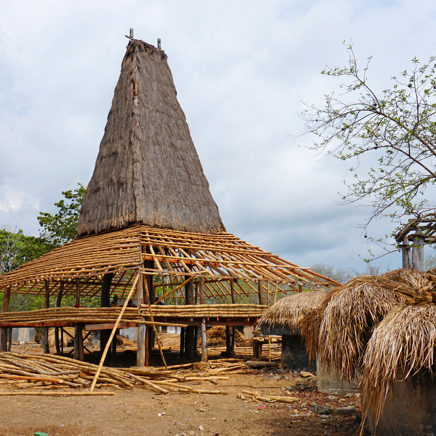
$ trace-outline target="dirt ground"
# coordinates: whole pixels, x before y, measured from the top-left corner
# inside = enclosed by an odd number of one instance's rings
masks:
[[[206,381],[190,381],[188,385],[198,388],[226,391],[227,395],[221,395],[172,392],[166,395],[138,387],[131,390],[115,390],[115,396],[78,397],[16,396],[0,396],[1,415],[0,436],[16,435],[25,436],[41,432],[50,436],[63,435],[130,435],[208,436],[305,435],[339,435],[350,436],[358,433],[360,417],[360,399],[357,395],[347,396],[340,395],[329,399],[329,394],[309,390],[297,391],[295,385],[302,382],[311,386],[317,384],[310,378],[302,378],[300,374],[278,369],[249,370],[244,373],[228,374],[228,379],[219,381],[218,386]],[[268,395],[286,395],[300,398],[298,403],[279,403],[251,402],[248,394],[239,399],[243,390],[254,391]],[[334,412],[326,416],[315,413],[314,404],[331,406]],[[356,412],[346,416],[338,415],[335,408],[355,405]],[[1,384],[0,393],[9,391],[6,384]],[[191,370],[192,375],[207,374],[204,370],[200,372]],[[114,366],[119,366],[119,361],[113,361]]]

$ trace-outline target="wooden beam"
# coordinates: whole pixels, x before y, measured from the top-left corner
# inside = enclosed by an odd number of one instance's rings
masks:
[[[113,278],[114,274],[112,273],[106,273],[103,277],[101,288],[101,307],[110,307],[110,291]],[[103,355],[103,351],[106,347],[110,332],[109,330],[101,330],[100,333],[100,351]]]
[[[2,313],[8,312],[11,291],[11,287],[10,286],[5,289],[3,293],[2,308]],[[7,351],[8,347],[7,342],[7,328],[3,326],[0,330],[0,351]]]
[[[48,327],[44,327],[43,330],[43,345],[44,353],[49,354],[50,352],[48,337]],[[49,308],[50,304],[50,303],[49,299],[50,295],[49,281],[45,279],[45,308]]]
[[[201,361],[203,362],[207,362],[208,358],[207,345],[206,326],[206,319],[203,317],[201,321],[201,332],[202,350]]]
[[[56,302],[56,307],[61,307],[61,305],[63,294],[64,288],[64,284],[62,281],[60,284],[59,291]],[[59,340],[59,327],[55,327],[55,343],[56,353],[59,354],[61,352]]]
[[[259,304],[262,305],[263,305],[263,287],[262,280],[259,280],[258,283],[258,290]]]
[[[77,360],[83,361],[84,359],[84,352],[83,337],[82,333],[83,325],[82,323],[76,323],[75,325],[74,338],[74,358]]]

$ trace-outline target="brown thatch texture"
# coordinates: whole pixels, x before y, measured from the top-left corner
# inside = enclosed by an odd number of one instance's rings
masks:
[[[324,315],[324,311],[333,295],[341,288],[337,288],[334,290],[329,292],[320,303],[319,306],[307,311],[301,320],[301,334],[304,339],[306,350],[310,359],[315,359],[319,348],[319,333],[322,320]]]
[[[78,235],[97,233],[105,230],[123,228],[133,223],[140,223],[154,227],[193,232],[214,233],[225,230],[221,220],[217,206],[212,197],[183,112],[178,102],[171,72],[163,52],[150,45],[138,40],[131,40],[128,45],[112,104],[93,174],[83,202],[78,225]]]
[[[399,306],[395,307],[375,329],[368,344],[364,359],[364,370],[362,379],[363,397],[363,402],[365,413],[374,416],[374,422],[378,422],[386,398],[398,376],[406,378],[421,370],[426,370],[434,373],[436,338],[436,305],[414,305],[405,307]]]
[[[419,271],[400,269],[395,270],[389,271],[381,276],[404,284],[409,286],[415,290],[422,289],[430,289],[434,286],[429,278],[432,275]]]
[[[330,300],[325,308],[320,326],[318,341],[319,345],[318,351],[320,359],[327,369],[332,370],[342,375],[344,379],[351,381],[356,373],[360,371],[365,350],[373,328],[397,305],[403,303],[405,298],[403,293],[412,294],[413,290],[402,283],[396,282],[383,277],[363,276],[353,279],[346,284],[331,293]]]
[[[293,330],[297,330],[301,328],[301,321],[305,315],[317,308],[318,308],[326,296],[326,291],[308,291],[289,296],[282,299],[268,309],[258,321],[259,325],[267,325],[271,327],[278,326],[286,326]]]

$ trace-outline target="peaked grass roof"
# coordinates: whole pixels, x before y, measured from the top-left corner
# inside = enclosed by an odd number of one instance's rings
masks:
[[[326,296],[326,292],[322,290],[320,291],[308,291],[299,293],[285,297],[280,300],[268,309],[261,318],[258,323],[260,325],[267,325],[271,327],[280,326],[286,326],[293,330],[299,330],[301,327],[301,322],[305,315],[317,308],[318,308]]]
[[[172,75],[164,52],[140,40],[130,40],[123,60],[121,70],[93,174],[83,201],[78,227],[78,236],[114,229],[124,228],[132,224],[142,224],[152,227],[199,233],[216,233],[225,230],[216,204],[212,197],[183,112],[178,101]]]

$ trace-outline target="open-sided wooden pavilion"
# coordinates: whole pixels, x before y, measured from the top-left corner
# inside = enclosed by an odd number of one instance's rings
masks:
[[[138,345],[138,365],[143,365],[146,358],[146,326],[179,324],[186,327],[185,340],[186,354],[192,358],[194,350],[194,327],[216,324],[231,325],[254,324],[266,308],[273,294],[300,291],[305,287],[317,289],[338,286],[336,282],[251,245],[226,232],[190,135],[184,114],[177,100],[176,91],[165,52],[142,41],[132,39],[128,45],[92,178],[88,186],[80,214],[77,239],[0,277],[0,289],[4,294],[0,324],[3,333],[2,350],[5,346],[4,329],[12,326],[76,327],[76,357],[83,358],[82,329],[107,331],[119,317],[121,309],[109,307],[111,295],[138,299],[138,307],[125,309],[120,319],[123,326],[139,326]],[[8,313],[9,298],[12,293],[45,294],[46,309],[30,312]],[[102,308],[82,308],[62,307],[62,296],[75,295],[78,302],[84,296],[100,296]],[[52,296],[58,297],[56,307],[48,307]],[[249,295],[255,293],[255,302]]]

